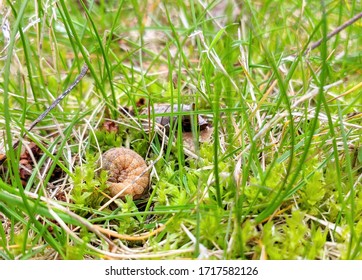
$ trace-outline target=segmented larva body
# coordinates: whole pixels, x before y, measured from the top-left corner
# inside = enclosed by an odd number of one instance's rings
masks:
[[[143,158],[135,152],[126,148],[112,148],[104,153],[102,156],[102,168],[108,171],[108,179],[107,183],[111,195],[115,196],[122,192],[118,197],[123,198],[127,195],[131,195],[135,199],[141,198],[149,186],[149,171],[147,171],[147,165]]]

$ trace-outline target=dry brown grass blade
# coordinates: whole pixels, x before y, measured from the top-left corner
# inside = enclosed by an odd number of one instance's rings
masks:
[[[362,82],[361,82],[345,92],[327,101],[330,102],[331,102],[342,97],[351,93],[361,88],[362,86]]]
[[[164,230],[166,226],[165,225],[161,225],[156,229],[147,233],[138,235],[134,235],[120,234],[114,231],[107,229],[105,229],[97,225],[93,225],[98,231],[106,235],[120,239],[130,241],[142,241],[146,240],[150,237],[156,235]]]
[[[278,210],[277,210],[271,215],[260,222],[260,224],[263,224],[267,222],[272,220],[273,218],[278,216],[284,213],[285,212],[291,210],[294,205],[292,204],[282,209]]]

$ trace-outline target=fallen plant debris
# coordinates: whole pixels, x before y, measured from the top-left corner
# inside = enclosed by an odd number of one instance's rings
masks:
[[[205,143],[210,142],[212,135],[212,134],[214,130],[212,126],[207,126],[201,130],[200,128],[199,137],[198,141],[196,138],[196,134],[195,136],[194,133],[190,132],[183,132],[182,135],[183,143],[185,148],[189,149],[190,151],[195,152],[196,150],[196,143],[197,141],[200,143]]]
[[[212,136],[213,128],[209,121],[201,115],[197,113],[196,122],[196,128],[199,132],[199,139],[197,140],[193,132],[192,118],[195,110],[195,104],[186,104],[174,105],[162,103],[156,104],[151,108],[145,108],[146,101],[143,97],[136,102],[136,107],[140,109],[140,116],[143,116],[145,120],[144,127],[150,131],[153,121],[160,129],[160,131],[164,130],[166,136],[170,136],[171,126],[177,128],[178,121],[178,117],[181,117],[182,133],[183,142],[185,148],[195,153],[196,148],[195,141],[199,141],[200,143],[209,142]],[[116,131],[116,128],[113,128],[117,123],[108,120],[103,123],[103,128],[108,132]],[[128,114],[135,117],[135,110],[130,107],[121,107],[120,111],[123,115]],[[152,120],[152,115],[156,115]],[[173,118],[170,117],[174,114]],[[176,134],[177,136],[177,129]]]
[[[177,105],[179,104],[170,105],[172,104],[155,104],[150,111],[147,107],[141,111],[141,114],[149,116],[150,113],[156,115],[155,120],[156,123],[166,130],[166,134],[169,134],[172,125],[177,125],[178,121],[176,117],[181,116],[182,120],[182,132],[188,132],[192,131],[192,114],[195,109],[195,104],[183,104]],[[209,124],[206,119],[199,115],[197,115],[197,126],[202,130],[209,126]],[[175,116],[171,119],[171,114],[175,114]],[[162,116],[156,116],[162,114]]]
[[[119,131],[118,125],[113,121],[111,120],[105,120],[102,125],[103,130],[104,130],[111,133],[111,132],[116,133],[120,132]]]
[[[40,148],[33,142],[29,143],[28,148],[20,155],[19,168],[20,179],[21,179],[23,186],[25,186],[32,173],[33,168],[35,163],[34,160],[38,160],[41,156],[43,154]]]

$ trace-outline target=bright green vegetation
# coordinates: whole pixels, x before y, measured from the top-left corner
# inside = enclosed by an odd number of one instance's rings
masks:
[[[307,54],[306,48],[361,11],[360,1],[324,1],[244,1],[236,8],[229,5],[223,10],[218,1],[150,1],[90,1],[86,8],[76,1],[6,1],[1,11],[10,33],[3,32],[1,44],[0,155],[6,153],[8,159],[0,169],[0,259],[58,259],[147,258],[167,259],[186,258],[232,259],[362,259],[362,107],[362,52],[361,19]],[[149,197],[135,202],[128,198],[107,205],[107,174],[98,170],[99,154],[118,145],[128,147],[142,155],[152,167]],[[197,149],[191,153],[185,149],[181,124],[172,131],[169,139],[153,127],[148,130],[147,119],[141,116],[136,105],[141,97],[152,107],[160,103],[179,104],[196,104],[191,123]],[[9,149],[30,124],[74,81],[84,63],[91,69],[79,85],[41,122],[22,140],[18,150]],[[42,150],[26,181],[22,180],[19,170],[21,149],[26,150],[30,141],[36,143]],[[213,126],[212,136],[205,142],[196,141],[200,132],[196,124],[196,114],[202,114]],[[120,111],[121,106],[134,107],[136,116],[130,118]],[[104,128],[104,121],[113,121],[118,132],[111,132]]]

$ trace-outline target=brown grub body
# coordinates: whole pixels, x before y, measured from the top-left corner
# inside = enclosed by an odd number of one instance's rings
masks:
[[[138,153],[126,148],[112,148],[104,153],[102,157],[103,169],[108,171],[108,182],[107,182],[111,195],[114,196],[121,192],[118,198],[123,198],[127,195],[131,195],[135,199],[141,198],[147,190],[149,183],[149,172],[145,161]]]

